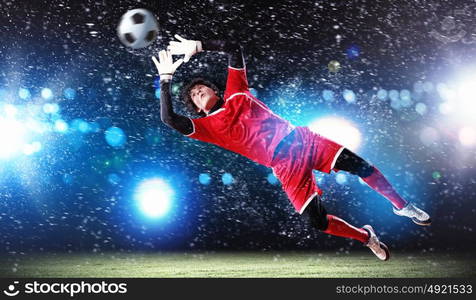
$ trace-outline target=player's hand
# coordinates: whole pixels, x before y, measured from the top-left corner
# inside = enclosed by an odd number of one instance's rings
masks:
[[[173,55],[184,55],[184,62],[188,62],[191,57],[192,56],[197,53],[202,51],[202,45],[201,41],[189,40],[183,38],[177,34],[176,33],[175,38],[180,41],[170,41],[169,45],[167,48],[171,53]]]
[[[159,62],[155,56],[152,56],[152,59],[157,69],[160,76],[160,80],[171,80],[173,75],[178,67],[183,63],[184,59],[180,59],[174,62],[173,63],[172,55],[170,51],[162,50],[159,53]]]

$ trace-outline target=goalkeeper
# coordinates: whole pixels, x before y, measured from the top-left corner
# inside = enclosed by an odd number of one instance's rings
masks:
[[[297,212],[307,218],[311,226],[325,233],[358,240],[371,249],[380,260],[387,260],[390,256],[387,246],[379,240],[370,224],[359,228],[332,214],[328,214],[321,201],[322,192],[316,184],[313,169],[327,173],[341,170],[357,175],[373,189],[392,203],[394,212],[398,215],[409,217],[418,225],[429,225],[431,221],[429,215],[401,197],[377,168],[346,148],[318,134],[312,132],[306,127],[295,126],[274,113],[262,102],[250,93],[247,80],[245,64],[241,47],[238,43],[230,41],[202,41],[188,40],[176,35],[177,41],[171,41],[167,51],[163,50],[159,52],[159,60],[152,58],[160,76],[160,88],[161,118],[164,123],[188,137],[216,145],[244,156],[256,162],[272,169]],[[228,73],[225,91],[222,97],[214,84],[202,78],[195,78],[183,88],[182,96],[191,110],[200,117],[193,119],[176,114],[173,109],[171,98],[171,83],[174,72],[183,62],[187,62],[194,54],[204,51],[218,51],[227,53],[229,58]],[[172,55],[185,55],[173,63]]]

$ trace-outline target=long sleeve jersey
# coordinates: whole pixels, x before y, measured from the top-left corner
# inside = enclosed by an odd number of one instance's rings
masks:
[[[228,74],[223,103],[220,107],[214,107],[206,117],[192,119],[173,113],[170,94],[170,82],[161,82],[161,112],[162,120],[172,127],[188,137],[213,144],[242,155],[260,164],[270,167],[275,149],[279,142],[293,130],[294,126],[271,111],[266,105],[251,94],[249,90],[244,61],[241,48],[234,43],[216,42],[210,43],[203,43],[203,50],[209,50],[212,45],[214,50],[229,52]]]

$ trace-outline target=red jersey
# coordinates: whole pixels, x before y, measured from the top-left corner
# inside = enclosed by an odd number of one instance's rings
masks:
[[[211,143],[244,156],[256,162],[270,168],[273,157],[274,151],[279,142],[294,129],[294,126],[287,121],[275,114],[263,103],[252,95],[249,90],[246,75],[246,70],[229,67],[226,87],[224,95],[225,103],[221,108],[203,118],[191,119],[194,127],[193,132],[186,136],[205,142]]]

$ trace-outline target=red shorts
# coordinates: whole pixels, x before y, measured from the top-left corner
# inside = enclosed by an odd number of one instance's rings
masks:
[[[280,143],[271,164],[274,174],[281,182],[284,190],[297,212],[302,213],[313,197],[317,194],[321,195],[322,192],[317,185],[313,170],[329,173],[333,169],[337,159],[344,147],[318,134],[312,132],[306,127],[296,127],[295,130]]]

